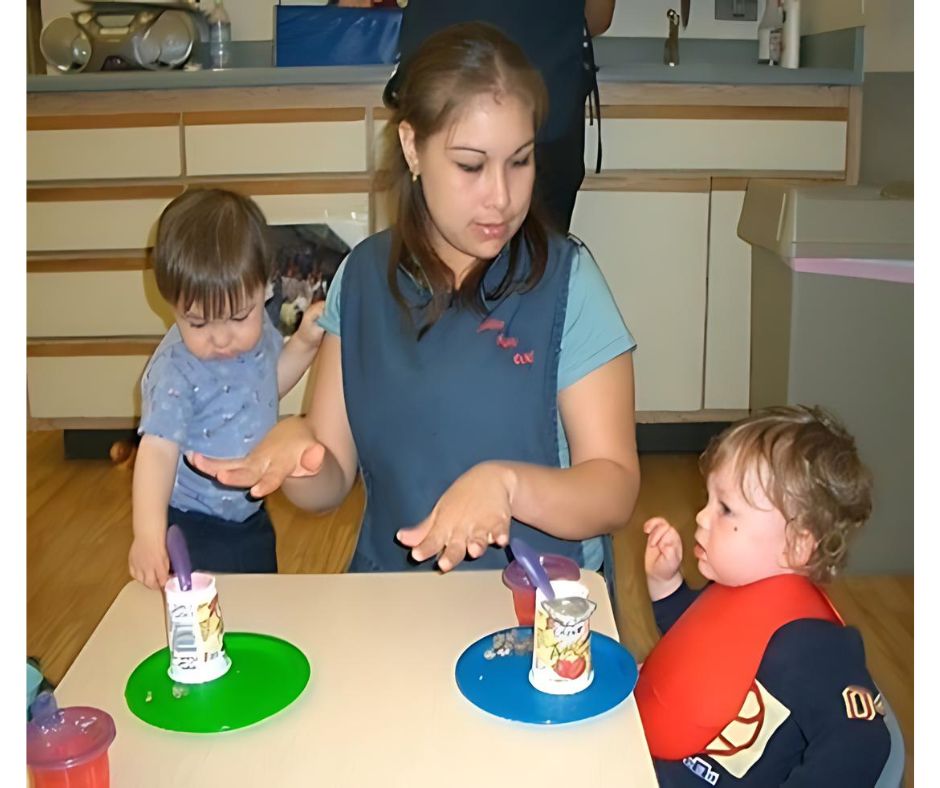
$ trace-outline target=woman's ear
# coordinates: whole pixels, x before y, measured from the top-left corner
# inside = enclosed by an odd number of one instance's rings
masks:
[[[416,148],[414,128],[406,121],[401,121],[398,126],[399,139],[406,162],[409,168],[413,174],[418,175],[418,160]]]

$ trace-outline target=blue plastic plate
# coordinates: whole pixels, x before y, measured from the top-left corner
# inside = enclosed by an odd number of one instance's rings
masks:
[[[478,640],[463,652],[456,663],[455,676],[459,691],[474,705],[493,715],[517,722],[547,725],[570,723],[590,718],[614,708],[630,695],[637,681],[638,671],[634,658],[620,643],[600,633],[591,632],[591,646],[595,675],[589,687],[576,694],[564,696],[545,694],[532,687],[528,678],[532,660],[532,652],[484,659],[484,653],[492,648],[494,633]],[[514,628],[518,636],[532,638],[532,627]]]

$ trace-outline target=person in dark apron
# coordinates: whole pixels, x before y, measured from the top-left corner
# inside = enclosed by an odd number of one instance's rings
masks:
[[[323,511],[339,505],[361,472],[367,504],[349,571],[407,571],[436,568],[505,568],[510,531],[540,552],[567,555],[587,569],[610,568],[610,533],[628,523],[640,483],[634,421],[633,340],[594,260],[584,245],[547,227],[530,208],[537,167],[533,155],[536,131],[545,114],[545,86],[518,46],[493,26],[467,22],[432,35],[416,52],[400,86],[398,106],[387,126],[382,171],[388,173],[394,224],[354,247],[333,279],[321,323],[326,330],[309,413],[282,420],[247,458],[231,460],[190,459],[201,470],[262,497],[282,485],[289,499],[304,509]]]
[[[616,0],[409,0],[404,7],[399,39],[400,65],[385,91],[386,103],[393,103],[396,90],[410,59],[423,41],[435,32],[453,24],[470,21],[483,21],[498,27],[518,44],[543,77],[549,93],[549,112],[537,138],[536,156],[538,165],[537,193],[549,218],[561,233],[569,230],[576,196],[584,177],[585,100],[593,95],[592,115],[596,115],[599,135],[599,103],[591,37],[604,32],[610,24]]]

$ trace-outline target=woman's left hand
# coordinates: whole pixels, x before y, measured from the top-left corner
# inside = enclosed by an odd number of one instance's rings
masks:
[[[484,462],[473,467],[457,479],[440,498],[428,517],[415,527],[399,530],[396,537],[404,546],[411,547],[411,557],[420,562],[439,555],[438,565],[442,572],[447,572],[468,557],[479,558],[490,545],[506,546],[509,541],[512,496],[515,483],[515,475],[511,469],[496,462]]]

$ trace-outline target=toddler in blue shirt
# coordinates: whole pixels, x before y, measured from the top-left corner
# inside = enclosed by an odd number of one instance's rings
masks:
[[[158,290],[174,311],[175,321],[146,366],[141,383],[142,415],[138,432],[142,435],[135,465],[133,485],[133,542],[129,555],[130,575],[150,588],[162,588],[170,568],[164,540],[168,524],[178,524],[186,536],[194,569],[225,572],[276,572],[275,534],[262,500],[252,498],[246,490],[226,487],[187,464],[185,454],[194,451],[214,457],[244,456],[276,424],[279,399],[297,383],[315,356],[324,332],[317,323],[323,303],[307,308],[298,331],[285,343],[264,309],[265,288],[274,268],[265,219],[257,205],[248,197],[220,189],[193,189],[172,200],[160,217],[153,258]]]

